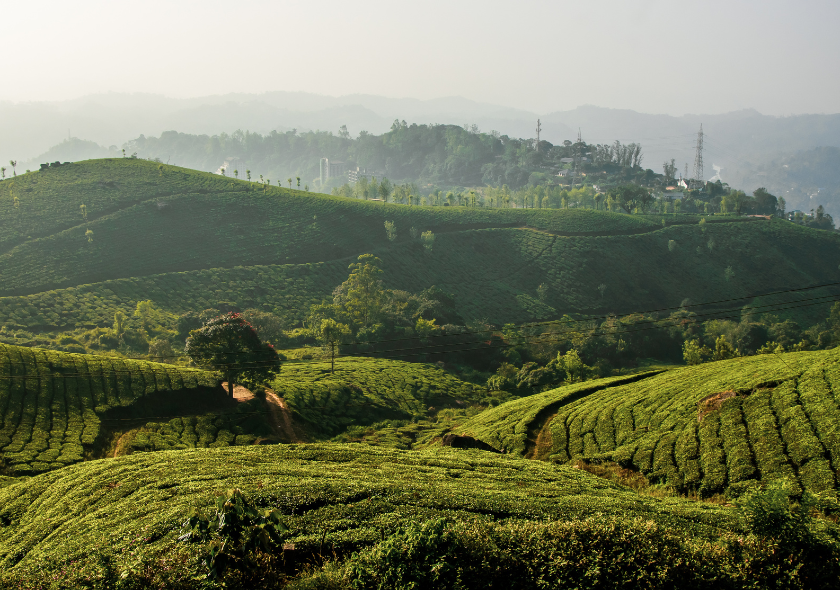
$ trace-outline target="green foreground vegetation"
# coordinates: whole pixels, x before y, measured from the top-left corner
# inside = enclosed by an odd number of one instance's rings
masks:
[[[411,452],[338,445],[275,446],[167,452],[88,462],[45,474],[0,489],[0,560],[7,585],[105,588],[121,579],[123,587],[192,587],[208,568],[202,563],[203,547],[176,541],[188,514],[214,506],[216,496],[236,487],[248,502],[261,509],[277,510],[283,526],[282,543],[311,568],[293,583],[309,587],[380,587],[375,579],[397,575],[390,587],[407,588],[411,580],[427,580],[430,588],[443,588],[460,576],[462,588],[506,587],[517,574],[522,588],[541,587],[539,580],[577,579],[581,587],[617,587],[609,572],[620,572],[625,584],[634,578],[653,588],[680,582],[698,586],[721,580],[735,588],[793,578],[821,588],[836,567],[837,553],[831,553],[828,529],[805,529],[823,561],[795,571],[784,560],[801,556],[793,546],[762,547],[755,537],[743,538],[750,525],[730,509],[678,499],[649,499],[576,469],[476,451],[435,450]],[[263,584],[284,587],[288,563],[282,555],[268,551],[258,560],[249,580],[241,571],[228,571],[229,587],[245,587],[257,578]],[[340,560],[370,546],[373,550],[355,555],[343,573]],[[473,581],[460,569],[475,568]],[[420,564],[444,568],[436,574]],[[415,547],[402,557],[398,547]],[[452,561],[459,546],[463,561]],[[677,556],[684,566],[667,562]],[[493,567],[487,558],[501,560]],[[589,568],[605,568],[602,575]]]
[[[563,463],[578,459],[590,462],[611,461],[644,474],[650,480],[683,492],[692,491],[707,496],[724,493],[733,498],[758,485],[786,479],[797,493],[806,490],[835,502],[838,488],[840,401],[835,392],[840,388],[840,352],[834,351],[758,355],[637,376],[631,384],[628,379],[616,378],[570,385],[504,404],[473,417],[456,430],[509,453]]]

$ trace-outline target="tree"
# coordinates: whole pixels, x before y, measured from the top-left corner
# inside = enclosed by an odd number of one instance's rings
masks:
[[[387,178],[383,178],[382,182],[379,184],[378,191],[380,196],[384,202],[388,202],[388,199],[392,191],[392,186],[390,182]]]
[[[777,214],[781,217],[785,217],[785,213],[786,203],[785,199],[782,197],[778,197],[777,200]]]
[[[296,177],[296,186],[299,191],[300,188],[300,177]]]
[[[429,230],[421,233],[421,240],[423,245],[427,252],[431,253],[433,249],[435,238],[435,236],[432,231]]]
[[[192,331],[186,341],[185,352],[194,364],[219,371],[224,374],[228,384],[228,393],[232,398],[234,382],[244,382],[261,383],[270,379],[280,371],[280,357],[272,345],[261,342],[254,328],[238,313],[228,313],[209,320],[203,327]]]
[[[348,266],[351,272],[349,277],[338,289],[334,300],[344,311],[351,322],[360,328],[370,328],[378,322],[385,299],[385,291],[380,277],[383,273],[380,267],[381,260],[371,254],[364,254],[358,257],[358,261]]]
[[[251,180],[251,171],[248,169],[246,169],[246,173],[247,181],[250,182]]]
[[[152,326],[154,311],[153,301],[149,300],[142,301],[139,301],[136,305],[134,316],[140,319],[142,329],[148,337],[149,337]]]
[[[755,209],[758,214],[775,215],[779,205],[777,197],[771,194],[763,187],[757,189],[752,193],[755,201]]]
[[[238,179],[238,173],[239,175],[238,169],[235,169],[233,172],[236,179]]]
[[[83,204],[81,204],[80,207],[81,213],[84,220],[87,221],[87,213],[86,206]]]
[[[0,167],[0,174],[2,174],[2,178],[5,179],[5,174],[6,168],[4,167]]]
[[[664,175],[667,181],[670,182],[674,180],[676,175],[677,168],[675,164],[675,159],[672,158],[669,164],[667,161],[663,163]]]
[[[13,168],[13,176],[16,176],[16,167],[17,161],[15,160],[10,160],[10,164]]]
[[[114,335],[118,340],[122,341],[126,331],[126,324],[127,318],[125,314],[121,311],[117,311],[114,315],[114,320],[112,328]]]
[[[727,360],[738,356],[736,352],[724,335],[720,335],[715,342],[714,360]]]
[[[703,363],[705,359],[711,355],[711,350],[705,346],[701,346],[698,340],[694,339],[695,340],[688,340],[683,343],[683,358],[687,365],[695,365]]]
[[[331,318],[326,318],[321,320],[320,325],[317,330],[316,338],[321,345],[329,348],[331,364],[331,374],[334,373],[334,361],[336,354],[336,348],[343,343],[351,336],[351,329],[345,324],[340,323]]]
[[[287,181],[289,185],[290,190],[291,189],[292,179],[290,176],[288,179],[287,177]]]
[[[638,208],[644,212],[654,200],[651,194],[646,188],[636,185],[628,184],[613,189],[608,193],[612,198],[614,203],[624,209],[626,213],[630,213],[633,209]]]
[[[725,269],[724,274],[726,280],[729,281],[735,276],[735,271],[733,270],[731,265]]]
[[[339,137],[342,139],[350,139],[350,134],[348,130],[346,125],[342,125],[339,130]]]
[[[92,244],[93,240],[94,233],[92,230],[88,229],[85,233],[85,237],[86,237],[88,242]]]
[[[162,163],[158,166],[159,176],[162,177],[163,175],[164,167]]]
[[[222,176],[226,176],[225,172],[225,168],[223,167],[221,167],[220,170]]]
[[[731,206],[738,215],[741,215],[742,211],[748,203],[750,199],[743,191],[733,190],[725,198],[727,203],[727,207]]]
[[[392,242],[395,241],[397,236],[395,224],[393,221],[387,221],[387,219],[384,223],[388,240]]]

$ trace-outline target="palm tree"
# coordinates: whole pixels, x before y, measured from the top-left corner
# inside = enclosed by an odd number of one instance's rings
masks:
[[[13,175],[16,176],[16,166],[17,162],[14,160],[10,160],[10,164],[13,168]]]

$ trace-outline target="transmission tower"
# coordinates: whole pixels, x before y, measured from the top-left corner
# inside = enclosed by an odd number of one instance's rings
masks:
[[[704,170],[703,157],[703,139],[704,135],[702,125],[702,123],[697,138],[695,161],[694,166],[694,181],[699,186],[703,185]]]
[[[541,124],[540,119],[538,119],[536,129],[536,150],[538,153],[539,149],[540,137],[541,128]]]

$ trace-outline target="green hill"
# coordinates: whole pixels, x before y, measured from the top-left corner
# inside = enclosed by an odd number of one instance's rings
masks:
[[[147,417],[170,413],[194,414],[213,400],[218,381],[208,372],[156,363],[90,355],[73,354],[5,345],[0,346],[0,470],[15,475],[37,473],[66,466],[97,455],[107,443],[108,432],[119,431],[138,421],[143,422]]]
[[[704,496],[725,492],[737,494],[758,482],[789,479],[796,489],[836,496],[840,466],[840,398],[836,394],[840,386],[840,350],[762,355],[716,362],[627,378],[614,378],[571,385],[507,403],[477,415],[455,431],[512,454],[562,463],[577,459],[590,461],[609,460],[641,472],[653,482],[664,483],[683,491],[697,491]]]
[[[470,405],[482,401],[487,395],[487,390],[459,380],[434,365],[380,359],[346,357],[335,361],[335,373],[330,374],[330,362],[287,363],[273,385],[276,392],[284,396],[298,424],[315,436],[334,435],[351,426],[359,426],[387,420],[422,420],[435,413],[437,409]]]
[[[420,452],[375,449],[358,445],[276,445],[139,454],[112,460],[92,461],[48,473],[0,489],[0,568],[8,575],[22,576],[73,561],[73,571],[89,571],[107,559],[119,572],[157,556],[167,556],[167,568],[183,567],[197,548],[175,542],[180,525],[194,508],[212,506],[217,492],[238,487],[257,506],[279,508],[290,530],[287,539],[301,556],[332,550],[340,555],[377,542],[407,523],[443,516],[450,520],[474,523],[529,523],[597,517],[602,522],[611,518],[641,518],[647,528],[656,524],[678,533],[711,540],[728,531],[740,532],[740,521],[725,508],[677,499],[657,499],[641,496],[579,470],[482,452],[436,449]]]
[[[413,291],[436,285],[456,295],[457,310],[466,318],[485,318],[495,323],[522,322],[555,317],[572,312],[625,312],[678,305],[682,300],[711,301],[838,280],[839,237],[777,220],[748,221],[723,217],[700,227],[696,218],[667,216],[667,228],[656,218],[586,210],[495,209],[390,205],[270,188],[207,174],[128,159],[90,161],[23,175],[0,184],[0,214],[15,221],[2,229],[0,320],[9,330],[56,331],[109,325],[116,310],[132,313],[137,301],[149,299],[170,315],[216,307],[222,302],[275,313],[290,326],[300,322],[310,304],[328,295],[346,274],[346,264],[361,252],[375,252],[383,261],[387,287]],[[436,232],[435,248],[428,253],[412,235],[411,229]],[[383,226],[385,219],[396,222],[397,240],[389,243]],[[78,206],[86,204],[88,221],[83,220]],[[537,286],[548,287],[538,299]]]
[[[551,231],[576,233],[633,232],[656,226],[654,222],[642,218],[588,211],[441,208],[412,208],[332,197],[260,185],[173,167],[159,168],[155,162],[128,160],[94,160],[21,176],[0,184],[0,215],[15,221],[6,228],[0,261],[5,294],[31,292],[116,278],[143,276],[156,273],[244,265],[313,262],[345,257],[388,245],[383,225],[386,218],[396,221],[402,241],[408,241],[410,227],[438,232],[467,229],[478,226],[531,226]],[[86,205],[87,222],[79,209]]]

